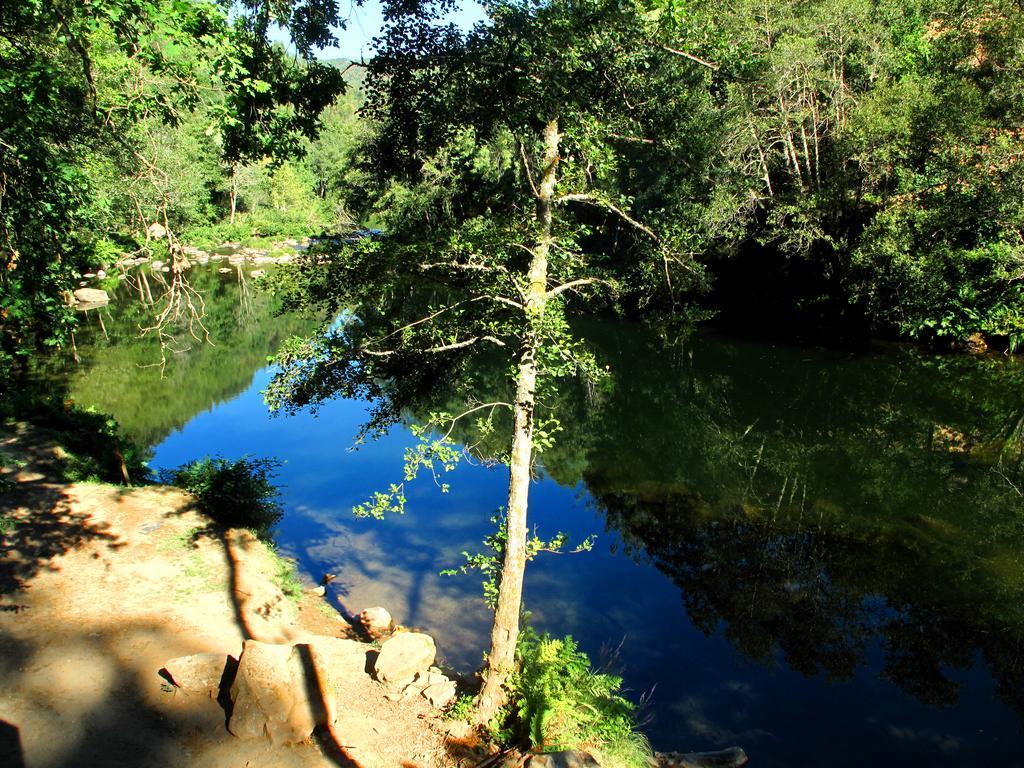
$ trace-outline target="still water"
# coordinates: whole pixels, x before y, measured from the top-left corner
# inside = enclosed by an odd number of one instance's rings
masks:
[[[1004,359],[936,356],[900,347],[858,354],[742,340],[703,331],[673,340],[622,322],[593,321],[581,328],[611,372],[598,384],[565,387],[551,406],[565,426],[531,490],[531,514],[540,536],[569,531],[575,540],[597,533],[593,552],[540,556],[527,570],[525,600],[537,630],[573,635],[593,659],[611,658],[633,698],[650,697],[645,729],[657,750],[743,747],[757,766],[1024,766],[1024,572],[1024,366]],[[260,396],[272,373],[266,361],[281,339],[312,327],[300,318],[274,316],[272,302],[239,272],[194,276],[205,296],[215,347],[181,341],[160,377],[153,341],[136,338],[144,311],[124,297],[88,320],[79,366],[62,365],[69,396],[113,413],[133,436],[154,446],[153,466],[164,469],[203,455],[278,457],[286,514],[277,539],[313,579],[334,572],[331,599],[348,612],[383,604],[401,623],[431,632],[448,664],[468,674],[480,663],[489,622],[476,576],[439,576],[478,549],[507,487],[505,468],[463,461],[444,494],[428,477],[410,487],[406,515],[379,521],[355,519],[350,508],[401,477],[402,451],[415,440],[404,426],[353,451],[352,442],[368,410],[364,402],[335,400],[315,415],[270,416]]]

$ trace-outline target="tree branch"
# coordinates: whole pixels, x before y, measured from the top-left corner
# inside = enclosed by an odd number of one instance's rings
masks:
[[[612,211],[629,224],[643,232],[656,242],[660,242],[656,233],[649,227],[633,218],[627,213],[610,202],[602,200],[592,195],[584,194],[571,194],[561,196],[555,200],[556,203],[570,202],[580,202]]]
[[[549,290],[546,295],[550,298],[566,291],[580,286],[600,283],[610,287],[614,287],[612,283],[607,280],[591,277],[574,280],[567,282]]]
[[[535,198],[540,198],[540,193],[534,181],[531,168],[522,141],[518,137],[516,139],[522,162],[526,176]]]
[[[461,341],[439,346],[420,349],[415,351],[422,354],[430,354],[456,350],[467,347],[479,341],[489,341],[499,346],[504,347],[506,346],[505,342],[493,336],[487,335],[483,335]],[[359,351],[363,354],[379,357],[388,357],[400,353],[400,350],[392,350],[378,351],[367,349],[363,346]]]
[[[367,344],[376,344],[386,340],[404,331],[419,325],[430,321],[437,317],[462,305],[486,298],[483,296],[479,296],[447,306],[431,314],[409,323],[379,338],[371,340]]]
[[[475,412],[488,408],[494,409],[499,406],[505,407],[512,411],[513,407],[512,404],[502,401],[496,401],[494,402],[484,403],[469,409],[458,415],[451,418],[451,425],[442,439],[447,440],[450,436],[458,420]]]
[[[653,43],[659,48],[675,55],[680,56],[717,72],[720,68],[720,65],[706,60],[682,50],[676,49],[663,44]]]

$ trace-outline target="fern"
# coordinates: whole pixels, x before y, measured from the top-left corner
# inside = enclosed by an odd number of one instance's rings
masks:
[[[578,748],[589,750],[608,768],[645,768],[652,753],[647,741],[636,729],[636,706],[620,694],[622,678],[593,669],[588,658],[571,637],[554,638],[525,629],[517,649],[518,669],[510,680],[511,710],[514,717],[513,732],[544,753]]]

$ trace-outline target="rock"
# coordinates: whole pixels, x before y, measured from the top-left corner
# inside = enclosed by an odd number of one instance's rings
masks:
[[[425,671],[433,662],[436,655],[436,647],[432,638],[424,633],[403,632],[387,639],[382,645],[375,664],[374,670],[376,679],[392,690],[401,689],[413,681],[418,673]]]
[[[449,705],[456,698],[456,686],[453,681],[447,680],[444,682],[440,682],[432,684],[425,688],[422,693],[423,697],[433,706],[440,709]]]
[[[156,270],[160,270],[164,265],[164,261],[156,260],[151,263],[151,269]]]
[[[248,639],[244,644],[236,676],[231,688],[233,707],[228,729],[234,735],[240,738],[268,737],[274,744],[296,743],[309,738],[317,724],[328,722],[326,703],[317,684],[313,653],[309,645],[274,645]]]
[[[655,753],[655,764],[661,768],[740,768],[748,763],[748,759],[743,749],[738,747],[733,747],[724,750],[709,752],[681,753],[677,752],[667,753]]]
[[[78,302],[92,304],[109,303],[109,298],[107,292],[101,289],[91,288],[79,288],[74,291],[74,297]]]
[[[387,634],[391,631],[393,625],[390,613],[382,607],[377,606],[366,609],[359,614],[359,620],[362,626],[371,638],[377,639]]]
[[[82,277],[88,279],[92,279],[97,277],[96,273],[90,272],[88,272],[84,274],[83,273]]]
[[[266,275],[266,271],[262,269],[256,269],[251,271],[250,277],[256,279],[261,278]]]
[[[99,269],[96,274],[96,277],[101,280],[105,278],[107,274],[105,270]]]
[[[226,267],[222,267],[218,269],[218,272],[223,274],[225,273],[229,273],[235,271],[235,270]]]
[[[217,698],[226,669],[231,675],[237,667],[238,661],[229,655],[221,653],[202,653],[173,659],[165,664],[164,669],[174,684],[185,693],[206,695],[212,698]]]
[[[336,692],[341,688],[343,680],[350,680],[365,675],[367,646],[354,640],[315,635],[307,639],[308,646],[311,650],[313,665],[317,672],[317,680],[324,699],[325,723],[333,723],[340,715]]]
[[[365,674],[367,650],[369,646],[354,640],[318,635],[314,635],[307,638],[307,644],[313,649],[319,667],[320,661],[334,673],[348,677]]]
[[[988,346],[984,337],[981,333],[976,333],[969,336],[964,342],[964,344],[966,351],[972,354],[983,354],[988,351]]]
[[[526,763],[527,768],[600,768],[599,763],[588,753],[576,750],[571,750],[554,753],[532,755]]]
[[[160,223],[152,223],[147,230],[147,234],[150,239],[163,239],[166,235],[166,230]]]

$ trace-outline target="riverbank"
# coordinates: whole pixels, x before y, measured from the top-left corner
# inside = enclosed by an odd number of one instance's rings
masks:
[[[453,726],[422,696],[393,701],[368,672],[365,658],[375,647],[358,641],[353,627],[309,589],[293,602],[275,582],[280,560],[245,530],[218,531],[192,508],[192,498],[176,489],[58,482],[50,470],[62,450],[23,428],[0,434],[0,446],[14,461],[0,505],[5,530],[0,582],[0,762],[6,766],[218,766],[267,765],[300,767],[330,765],[450,767],[475,764],[482,756],[453,735]],[[261,737],[242,739],[232,736],[231,701],[240,702],[237,685],[212,696],[168,674],[169,661],[197,654],[241,658],[244,648],[340,648],[360,664],[320,669],[324,654],[313,650],[313,671],[321,682],[322,708],[333,715],[308,738],[286,746]]]

